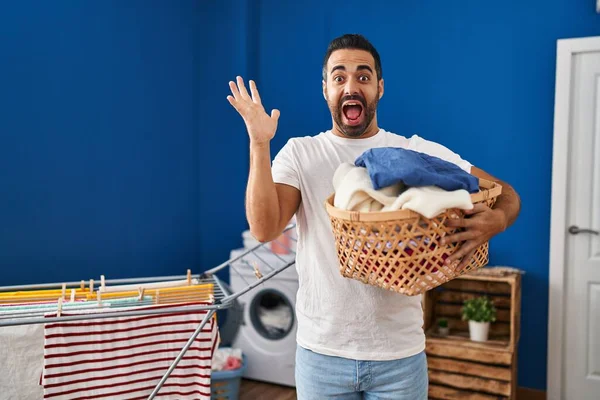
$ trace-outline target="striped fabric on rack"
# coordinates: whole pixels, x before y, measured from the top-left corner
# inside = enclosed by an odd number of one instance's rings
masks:
[[[92,312],[87,320],[45,324],[45,331],[43,388],[45,399],[147,399],[207,313],[207,310],[170,312],[170,308],[197,307],[208,303],[187,303],[134,308],[138,310],[148,308],[165,310],[161,314],[94,319]],[[210,399],[211,365],[212,357],[219,340],[217,324],[214,316],[203,328],[201,332],[160,390],[155,399]],[[66,311],[63,316],[76,314]],[[102,310],[102,312],[113,312],[117,310]],[[128,307],[117,311],[133,309]]]

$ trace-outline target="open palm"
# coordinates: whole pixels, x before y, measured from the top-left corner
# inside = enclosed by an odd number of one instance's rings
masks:
[[[279,110],[273,109],[270,116],[266,112],[262,104],[255,82],[251,80],[249,81],[251,94],[249,94],[245,86],[242,78],[237,76],[237,85],[234,81],[228,82],[233,95],[227,96],[228,101],[238,112],[242,117],[246,125],[247,130],[251,140],[257,144],[269,142],[274,137],[277,127],[280,114]]]

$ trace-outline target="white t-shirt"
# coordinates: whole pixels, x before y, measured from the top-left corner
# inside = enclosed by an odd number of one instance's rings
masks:
[[[329,218],[324,205],[326,198],[333,193],[333,176],[336,169],[343,162],[353,163],[357,157],[370,148],[385,147],[401,147],[421,152],[447,160],[470,172],[471,164],[442,145],[414,136],[407,138],[381,129],[375,136],[364,139],[349,139],[335,136],[330,130],[317,135],[290,139],[273,160],[272,173],[275,182],[290,185],[301,191],[301,203],[296,215],[298,237],[296,263],[299,279],[296,308],[298,326],[297,341],[300,346],[318,353],[360,360],[389,360],[412,356],[424,350],[425,342],[421,296],[407,296],[340,276],[334,241]]]

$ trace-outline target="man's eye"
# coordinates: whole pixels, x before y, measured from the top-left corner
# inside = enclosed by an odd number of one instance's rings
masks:
[[[334,76],[334,80],[335,82],[339,82],[343,81],[343,78],[341,76],[336,76],[335,78]]]
[[[369,77],[367,75],[363,75],[358,79],[361,81],[365,82],[369,80]]]

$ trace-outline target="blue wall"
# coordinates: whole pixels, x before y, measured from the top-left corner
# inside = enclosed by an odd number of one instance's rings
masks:
[[[289,137],[314,134],[331,126],[330,117],[321,93],[321,63],[328,41],[344,33],[362,33],[374,43],[382,58],[385,93],[379,108],[379,124],[385,129],[407,136],[415,133],[448,146],[479,167],[512,184],[522,196],[522,214],[510,230],[492,240],[490,264],[515,266],[525,270],[522,295],[522,330],[519,351],[519,386],[546,389],[546,371],[548,272],[552,146],[556,39],[600,35],[600,15],[595,13],[595,2],[587,0],[539,0],[499,2],[467,1],[365,1],[348,0],[343,3],[312,0],[300,3],[262,0],[260,4],[260,65],[258,77],[262,98],[269,106],[281,108],[280,127],[275,142],[276,151]]]
[[[253,33],[257,26],[251,23],[257,18],[255,12],[248,6],[251,0],[222,0],[203,2],[202,17],[199,22],[198,45],[195,54],[198,73],[195,77],[199,105],[197,110],[198,118],[198,154],[200,190],[199,209],[200,247],[200,265],[204,268],[213,267],[227,260],[231,249],[242,246],[242,231],[248,228],[245,215],[244,198],[248,175],[249,153],[249,142],[243,121],[225,98],[230,94],[228,83],[239,75],[244,76],[257,67],[249,55],[254,51]],[[224,273],[221,277],[228,279],[228,274]]]
[[[519,385],[545,389],[551,159],[556,39],[600,35],[600,19],[591,0],[534,0],[508,3],[420,1],[323,2],[283,2],[272,0],[180,1],[112,1],[86,2],[15,2],[0,7],[0,170],[0,285],[107,277],[177,274],[209,268],[227,259],[229,250],[241,244],[240,234],[247,226],[244,215],[244,194],[248,170],[248,141],[243,122],[227,102],[227,82],[239,74],[257,81],[266,109],[279,108],[282,113],[272,155],[291,137],[314,134],[330,127],[330,117],[321,94],[320,72],[323,53],[331,38],[347,32],[361,32],[373,41],[382,55],[386,93],[380,104],[379,121],[383,128],[405,135],[417,134],[447,145],[478,166],[514,185],[524,201],[521,217],[512,228],[492,241],[491,262],[525,269],[519,367]]]
[[[173,274],[185,274],[186,268],[196,267],[199,260],[199,186],[198,173],[197,90],[192,84],[198,75],[194,57],[197,47],[197,25],[202,16],[197,2],[119,1],[25,1],[3,2],[0,8],[0,191],[0,285],[49,282],[97,278],[103,273],[108,278]]]

